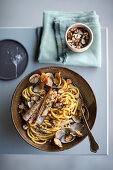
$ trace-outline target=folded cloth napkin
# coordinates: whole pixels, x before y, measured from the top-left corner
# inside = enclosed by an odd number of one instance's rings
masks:
[[[87,66],[100,67],[101,65],[101,32],[99,20],[98,16],[97,16],[95,11],[87,12],[72,13],[64,12],[49,11],[45,11],[43,15],[43,30],[41,38],[40,51],[39,55],[38,60],[41,63],[48,63],[61,64],[70,65],[83,66]],[[65,39],[65,35],[66,29],[71,25],[76,23],[83,23],[89,26],[93,32],[94,38],[93,42],[89,49],[84,52],[80,53],[76,53],[71,51],[66,45]]]

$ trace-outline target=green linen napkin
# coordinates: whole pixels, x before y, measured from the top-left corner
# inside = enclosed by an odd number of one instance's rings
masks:
[[[97,67],[101,66],[101,37],[100,26],[98,17],[94,11],[88,12],[73,13],[63,12],[49,11],[45,11],[43,15],[43,31],[41,39],[40,50],[39,57],[38,59],[40,63],[46,63],[63,64],[67,65],[86,66],[92,66]],[[89,26],[92,30],[93,32],[94,38],[93,42],[91,46],[87,51],[80,53],[75,53],[70,50],[66,45],[65,40],[65,34],[67,27],[75,23],[84,23]],[[64,62],[62,63],[63,59],[65,58]]]

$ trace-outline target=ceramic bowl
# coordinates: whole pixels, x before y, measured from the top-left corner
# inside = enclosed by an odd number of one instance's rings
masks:
[[[47,142],[46,144],[40,145],[33,142],[31,140],[27,135],[25,130],[22,127],[25,122],[24,121],[21,116],[18,112],[18,107],[21,101],[21,94],[23,90],[24,89],[28,86],[29,78],[32,74],[34,74],[38,73],[38,74],[50,72],[51,73],[61,72],[62,77],[72,79],[73,83],[76,84],[79,89],[84,101],[84,103],[87,107],[89,111],[89,118],[88,123],[91,130],[93,126],[95,121],[96,115],[96,108],[97,108],[96,104],[96,100],[93,92],[91,88],[84,78],[83,79],[80,75],[73,71],[69,69],[61,67],[45,67],[47,68],[43,68],[36,70],[25,77],[20,83],[17,87],[15,91],[12,99],[12,103],[11,108],[13,121],[17,130],[23,139],[31,145],[35,147],[36,148],[46,151],[48,151],[53,152],[66,150],[76,146],[79,143],[87,136],[87,133],[84,133],[84,136],[80,138],[78,137],[76,137],[74,141],[73,141],[69,143],[65,144],[64,143],[62,148],[60,148],[53,143]]]
[[[83,52],[87,50],[91,45],[93,41],[93,33],[91,29],[86,25],[81,23],[76,23],[78,24],[74,24],[67,28],[69,29],[66,30],[65,37],[66,43],[69,49],[75,52]],[[79,28],[77,27],[82,28],[88,32],[89,34],[89,39],[88,44],[84,47],[79,49],[72,46],[70,44],[67,40],[67,35],[68,31],[72,28]]]

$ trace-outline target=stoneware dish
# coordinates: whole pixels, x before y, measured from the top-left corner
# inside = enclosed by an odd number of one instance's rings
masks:
[[[93,126],[95,121],[96,115],[97,106],[96,105],[96,100],[93,92],[91,88],[84,78],[83,78],[78,74],[73,71],[66,68],[60,67],[45,67],[47,68],[43,68],[36,70],[25,77],[20,83],[17,87],[15,91],[12,99],[12,103],[11,108],[13,121],[17,130],[23,139],[31,145],[39,149],[46,151],[54,152],[57,151],[61,151],[69,149],[75,146],[83,140],[87,135],[86,131],[85,133],[84,131],[84,136],[80,138],[76,137],[74,141],[73,141],[69,143],[65,144],[64,143],[62,148],[60,148],[53,143],[51,143],[47,142],[46,144],[42,145],[36,144],[30,140],[30,139],[27,135],[25,129],[24,131],[22,127],[24,123],[24,122],[18,112],[18,106],[21,100],[21,94],[24,88],[25,89],[28,85],[29,77],[33,74],[39,73],[38,74],[50,72],[51,73],[61,72],[61,74],[64,78],[68,78],[72,79],[73,83],[77,85],[83,98],[84,103],[87,107],[89,111],[89,118],[88,123],[91,130]]]
[[[0,79],[9,80],[14,79],[20,76],[25,70],[27,66],[28,62],[28,55],[27,51],[23,45],[21,43],[11,39],[4,39],[6,40],[1,40],[0,43]]]
[[[78,24],[74,24],[69,27],[68,28],[66,31],[65,38],[67,46],[69,49],[75,52],[83,52],[87,50],[91,45],[93,41],[93,33],[91,29],[86,25],[81,23],[76,23]],[[67,34],[71,28],[78,28],[78,27],[83,29],[87,31],[89,34],[89,40],[88,44],[84,47],[79,49],[70,45],[70,44],[67,40]]]

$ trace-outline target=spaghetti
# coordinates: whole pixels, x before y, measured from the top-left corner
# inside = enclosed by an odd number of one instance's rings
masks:
[[[30,86],[25,88],[22,92],[22,101],[23,101],[19,106],[19,112],[21,113],[22,117],[25,120],[24,131],[25,129],[28,136],[33,142],[37,144],[42,145],[49,141],[50,142],[54,139],[56,138],[56,134],[61,130],[64,128],[71,128],[71,127],[75,122],[76,121],[72,118],[77,115],[80,119],[80,114],[78,108],[80,108],[79,103],[80,98],[79,95],[79,89],[75,86],[73,85],[71,80],[69,79],[65,79],[58,73],[54,76],[50,73],[43,73],[39,76],[35,74],[35,80],[36,82],[36,77],[40,77],[39,84],[35,86],[35,85],[32,84],[33,74],[31,79],[30,77],[30,81],[31,85]],[[60,146],[55,142],[58,140],[54,140],[56,145]],[[25,106],[22,109],[21,105]],[[73,134],[74,138],[77,135]],[[49,85],[49,80],[51,85],[50,87]]]

